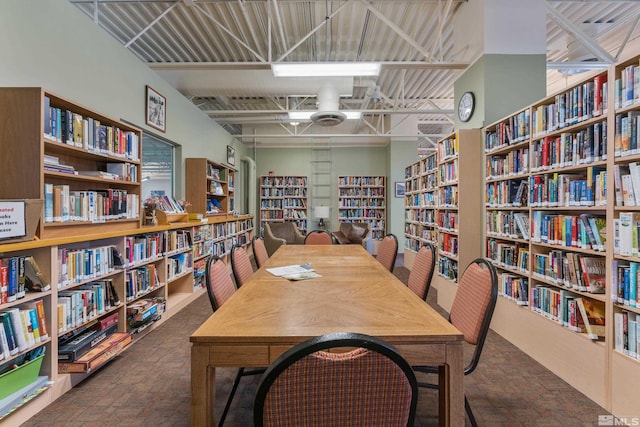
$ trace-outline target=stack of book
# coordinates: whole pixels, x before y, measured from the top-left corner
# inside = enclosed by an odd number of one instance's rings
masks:
[[[65,165],[60,163],[58,157],[44,154],[44,170],[47,171],[57,172],[77,175],[78,173],[72,165]]]

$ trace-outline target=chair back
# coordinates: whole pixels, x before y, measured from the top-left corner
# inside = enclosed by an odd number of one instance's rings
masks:
[[[427,241],[420,249],[417,254],[408,279],[408,286],[417,296],[426,301],[435,267],[435,246]]]
[[[329,245],[333,244],[333,240],[331,235],[327,232],[322,230],[315,230],[308,233],[304,240],[305,245]]]
[[[244,247],[237,244],[233,246],[231,253],[231,262],[233,275],[237,286],[240,287],[253,275],[253,268],[249,257]]]
[[[478,258],[470,263],[463,273],[459,280],[458,287],[450,313],[449,321],[463,333],[466,342],[475,346],[474,354],[470,363],[465,370],[465,375],[471,373],[477,365],[486,338],[497,299],[498,289],[497,275],[495,268],[488,259]]]
[[[255,262],[258,268],[259,268],[268,260],[269,256],[265,244],[264,240],[258,236],[254,236],[252,243],[252,249],[254,257]]]
[[[206,265],[206,275],[205,279],[207,292],[212,309],[214,312],[232,296],[237,289],[229,273],[227,266],[224,261],[214,254],[208,258]]]
[[[362,334],[339,332],[316,337],[296,345],[280,356],[266,371],[258,387],[254,408],[254,426],[295,427],[316,426],[412,426],[414,421],[418,392],[415,375],[409,364],[392,346],[380,339]],[[343,352],[334,352],[340,348]]]
[[[397,257],[398,243],[397,239],[395,235],[390,233],[386,235],[380,244],[378,248],[377,260],[388,270],[392,273],[394,268],[396,257]]]

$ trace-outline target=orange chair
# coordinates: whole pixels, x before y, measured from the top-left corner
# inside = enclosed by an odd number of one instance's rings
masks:
[[[213,312],[220,308],[229,298],[231,298],[237,289],[229,273],[227,266],[222,259],[213,254],[207,261],[205,271],[206,269],[205,279],[207,292]],[[219,426],[223,426],[225,420],[234,396],[236,392],[241,378],[244,376],[261,374],[265,372],[264,368],[245,370],[245,368],[239,368],[234,380],[233,384],[223,411],[219,421]]]
[[[333,239],[331,235],[327,231],[319,230],[315,230],[308,233],[305,238],[304,243],[306,245],[329,245],[333,244]]]
[[[252,249],[254,257],[255,262],[258,268],[259,268],[268,260],[269,256],[263,239],[256,235],[252,240]]]
[[[411,271],[408,280],[408,286],[417,296],[426,301],[435,267],[436,254],[434,245],[428,242],[426,242],[420,249],[417,254]]]
[[[484,258],[479,258],[471,262],[460,277],[456,293],[449,317],[450,322],[463,333],[465,342],[475,347],[471,360],[464,370],[464,375],[468,375],[474,371],[478,364],[489,328],[497,299],[498,285],[496,270],[489,260]],[[413,366],[415,372],[434,374],[439,372],[439,368],[431,366]],[[467,398],[465,395],[465,409],[472,426],[478,426]],[[439,384],[418,381],[418,386],[422,387],[440,389]]]
[[[394,267],[396,258],[397,257],[398,243],[397,239],[395,235],[390,233],[386,235],[380,244],[378,250],[377,259],[385,268],[391,272],[393,272]]]
[[[232,270],[236,285],[240,288],[253,274],[253,268],[249,257],[244,247],[241,245],[235,244],[231,251],[231,262]]]
[[[254,425],[259,427],[364,426],[413,426],[418,394],[416,379],[410,365],[392,346],[380,339],[362,334],[339,332],[310,339],[293,347],[280,356],[266,371],[259,384],[254,406]]]

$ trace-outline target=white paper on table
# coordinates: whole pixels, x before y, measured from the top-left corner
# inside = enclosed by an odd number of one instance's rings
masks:
[[[265,270],[276,276],[280,277],[288,275],[292,275],[314,271],[308,264],[303,265],[292,265],[272,268],[268,268]]]

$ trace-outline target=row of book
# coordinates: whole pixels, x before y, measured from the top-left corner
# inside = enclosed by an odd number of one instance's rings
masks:
[[[436,270],[437,274],[447,279],[452,281],[457,282],[458,272],[458,264],[456,260],[446,257],[438,257],[436,266],[438,266]]]
[[[157,268],[155,264],[150,264],[129,270],[125,273],[125,288],[127,301],[131,301],[137,297],[158,288],[161,284],[158,273]]]
[[[605,337],[605,305],[603,301],[581,297],[569,291],[549,287],[542,285],[537,285],[531,291],[531,295],[529,299],[529,304],[532,310],[546,317],[556,321],[563,326],[580,333],[585,333],[590,339],[597,340]]]
[[[370,186],[381,187],[385,185],[385,176],[347,176],[339,178],[339,187],[350,186],[365,187]]]
[[[283,215],[285,219],[306,219],[307,217],[304,210],[298,209],[286,209],[286,207],[283,211]]]
[[[607,81],[607,74],[600,74],[593,79],[555,96],[553,103],[533,108],[531,115],[533,135],[538,136],[567,127],[588,119],[602,115],[608,110]]]
[[[93,248],[80,249],[62,248],[58,249],[57,265],[58,269],[58,276],[57,287],[62,288],[74,283],[77,283],[107,275],[115,271],[116,265],[117,250],[115,246],[111,245],[106,245]]]
[[[485,206],[490,207],[526,207],[529,203],[529,182],[525,179],[511,179],[513,180],[508,180],[493,182],[488,182],[485,187]]]
[[[639,154],[640,146],[638,139],[639,137],[638,133],[640,124],[638,118],[639,111],[630,111],[626,113],[616,114],[615,119],[614,150],[614,154],[616,158]]]
[[[548,136],[532,142],[530,154],[530,170],[536,172],[559,168],[589,164],[607,160],[607,121],[602,121],[572,133],[565,133],[552,137]]]
[[[526,274],[529,260],[529,252],[528,245],[501,240],[499,239],[489,238],[486,242],[486,256],[496,265],[500,267],[518,270]]]
[[[16,354],[47,340],[49,336],[46,315],[44,307],[44,302],[40,299],[8,309],[0,311],[0,360],[4,359],[8,359]]]
[[[384,199],[368,199],[364,200],[359,198],[341,198],[339,201],[339,208],[357,208],[361,207],[376,208],[385,208],[385,203]]]
[[[639,85],[640,67],[632,64],[627,66],[620,70],[620,78],[617,78],[614,83],[614,98],[615,108],[620,108],[632,105],[640,102],[640,89]]]
[[[486,168],[485,173],[486,179],[501,178],[523,175],[528,173],[529,169],[529,148],[526,147],[513,150],[505,154],[499,155],[488,155],[486,158]]]
[[[129,266],[155,259],[161,256],[167,249],[167,245],[166,241],[167,237],[165,233],[161,232],[159,233],[151,233],[125,237],[124,246],[124,256],[123,260],[126,266]]]
[[[44,292],[50,289],[49,281],[43,275],[35,259],[31,256],[14,256],[0,258],[0,305],[20,300],[25,297],[27,292],[31,291],[36,292]]]
[[[264,199],[264,197],[261,201],[261,209],[282,209],[283,199]]]
[[[44,183],[44,211],[46,223],[61,222],[71,222],[86,221],[99,222],[122,219],[139,218],[140,212],[140,200],[137,194],[129,193],[123,189],[90,190],[82,191],[73,191],[68,184],[60,184]]]
[[[498,294],[503,297],[512,301],[519,305],[528,305],[529,291],[529,287],[528,278],[521,276],[505,272],[498,273]]]
[[[145,200],[145,205],[151,206],[155,209],[163,211],[167,213],[186,213],[183,206],[186,202],[179,200],[172,196],[164,195],[162,196],[152,197]]]
[[[640,360],[640,319],[636,313],[624,310],[623,312],[614,312],[614,346],[615,350],[632,358]]]
[[[450,211],[440,211],[437,215],[437,223],[439,227],[451,231],[458,231],[458,213]]]
[[[444,185],[453,183],[457,183],[459,170],[458,165],[458,160],[454,159],[453,161],[441,164],[438,167],[438,177],[440,185]]]
[[[301,191],[306,192],[307,181],[307,177],[286,177],[266,176],[261,178],[261,187],[304,187]]]
[[[634,257],[640,257],[639,241],[638,238],[640,231],[640,213],[632,212],[620,212],[618,218],[614,218],[613,222],[614,234],[614,239],[613,246],[614,254],[623,256]]]
[[[408,179],[412,177],[421,176],[427,174],[432,174],[435,170],[437,166],[437,160],[436,156],[431,155],[424,158],[419,162],[411,165],[405,168],[405,179]]]
[[[456,235],[445,233],[439,233],[439,239],[438,245],[439,249],[442,254],[455,257],[458,253],[458,236]]]
[[[405,183],[405,194],[414,192],[423,191],[434,191],[437,187],[437,180],[435,174],[426,175],[408,180]]]
[[[284,218],[284,214],[282,210],[278,209],[279,210],[261,210],[260,214],[261,220],[281,220]]]
[[[584,173],[560,173],[533,175],[529,177],[529,207],[566,207],[589,206],[607,206],[606,191],[607,171],[603,168],[589,166]]]
[[[171,230],[167,232],[166,245],[165,251],[170,254],[176,252],[180,252],[191,247],[193,243],[191,232],[188,230]]]
[[[353,188],[347,189],[341,188],[343,189],[339,189],[339,197],[344,198],[384,198],[384,188],[367,188],[357,189]]]
[[[440,162],[445,161],[458,155],[459,150],[457,137],[448,138],[443,140],[439,142],[437,146],[438,152],[438,158]]]
[[[640,272],[640,263],[618,260],[614,260],[612,267],[611,294],[612,300],[618,304],[633,308],[640,307],[640,293],[638,276]]]
[[[261,188],[260,191],[260,197],[263,198],[269,198],[271,197],[280,198],[284,197],[284,192],[282,188]]]
[[[381,220],[384,216],[384,206],[379,208],[340,208],[339,213],[339,219],[342,220],[348,219],[352,220],[365,219],[377,219]]]
[[[437,193],[429,192],[430,193],[410,194],[405,196],[405,207],[414,208],[418,207],[422,208],[429,207],[436,208],[438,203],[438,197]]]
[[[443,188],[439,188],[437,198],[440,204],[439,206],[440,208],[453,207],[457,208],[458,204],[458,187],[454,185],[455,186],[448,186]]]
[[[616,206],[640,206],[640,163],[636,162],[631,162],[627,164],[614,164],[615,198]]]
[[[485,216],[486,232],[488,236],[496,237],[500,237],[529,240],[530,222],[528,213],[515,211],[497,211],[487,210]]]
[[[529,139],[530,133],[530,111],[528,108],[510,117],[497,125],[495,130],[486,131],[485,142],[485,152],[488,153],[498,150],[507,146],[519,143]]]
[[[421,225],[434,226],[435,224],[435,209],[422,209],[409,209],[405,211],[405,220],[409,222],[417,222],[423,224]]]
[[[103,124],[98,120],[63,108],[58,108],[51,104],[51,99],[45,95],[44,108],[44,136],[52,140],[84,149],[91,152],[125,158],[136,161],[140,159],[139,147],[140,143],[139,136],[136,132],[125,131],[115,126]]]
[[[605,217],[586,214],[573,215],[567,214],[558,214],[541,211],[533,211],[531,219],[531,238],[532,242],[599,251],[604,251],[606,242],[606,221]]]
[[[127,330],[133,334],[139,333],[156,321],[161,319],[162,314],[166,311],[166,300],[162,297],[155,296],[157,297],[142,298],[127,306],[126,314],[127,322]]]
[[[193,254],[191,251],[170,256],[167,260],[167,279],[171,280],[184,274],[192,270],[193,266]]]
[[[57,305],[58,321],[58,331],[66,331],[83,325],[117,306],[121,304],[119,296],[112,279],[104,279],[93,281],[70,290],[65,290],[58,293]]]
[[[552,250],[547,253],[537,253],[533,254],[533,262],[532,269],[534,277],[538,277],[552,282],[559,286],[563,286],[574,290],[598,294],[602,294],[606,292],[606,259],[601,256],[593,256],[559,250]]]
[[[207,163],[207,178],[213,180],[226,182],[227,176],[225,176],[225,172],[220,172],[225,170],[226,169],[222,169],[209,163]]]

